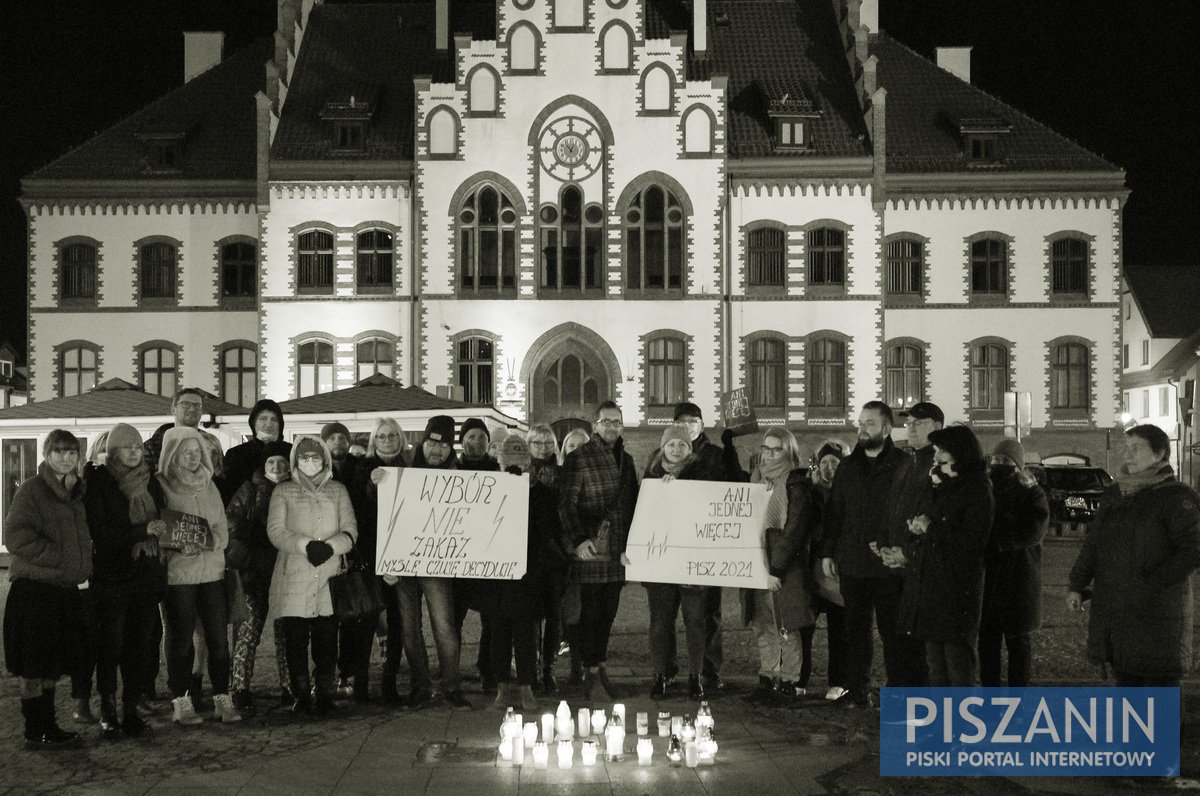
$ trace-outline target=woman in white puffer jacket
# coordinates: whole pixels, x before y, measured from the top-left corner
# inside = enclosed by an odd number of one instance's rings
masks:
[[[342,484],[332,479],[332,459],[328,450],[318,436],[303,436],[296,441],[291,452],[292,479],[279,484],[272,493],[268,519],[268,537],[279,552],[271,582],[269,601],[272,616],[279,617],[284,625],[288,666],[295,701],[292,711],[304,715],[312,710],[308,661],[310,636],[316,680],[316,711],[322,714],[332,710],[338,637],[328,580],[339,572],[343,555],[351,550],[358,531],[348,492]]]

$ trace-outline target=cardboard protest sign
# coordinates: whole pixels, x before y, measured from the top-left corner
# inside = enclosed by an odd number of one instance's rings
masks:
[[[159,539],[159,546],[166,549],[182,550],[188,542],[196,545],[203,550],[210,551],[214,549],[214,540],[207,520],[200,516],[164,508],[160,513],[160,517],[168,528]]]
[[[626,579],[647,582],[767,589],[768,573],[764,540],[765,515],[768,499],[764,484],[732,483],[705,481],[647,479],[642,482],[626,549],[630,564],[626,569]]]
[[[382,575],[499,579],[521,579],[527,568],[529,475],[420,468],[384,468],[386,476],[378,486],[376,573]]]
[[[749,400],[748,392],[744,387],[723,393],[721,402],[722,420],[724,427],[732,431],[736,437],[758,432],[759,427],[755,411]]]

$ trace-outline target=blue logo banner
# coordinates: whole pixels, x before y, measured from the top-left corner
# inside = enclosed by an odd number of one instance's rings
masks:
[[[1178,688],[1065,687],[1061,688],[883,688],[880,695],[881,776],[1178,776],[1180,765],[1180,692]]]

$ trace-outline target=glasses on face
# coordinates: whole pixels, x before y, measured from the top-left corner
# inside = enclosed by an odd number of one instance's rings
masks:
[[[781,454],[784,449],[782,446],[775,446],[764,445],[760,446],[760,455],[767,456],[773,456]]]
[[[552,448],[556,446],[553,440],[532,440],[529,444],[531,448]]]
[[[616,427],[621,427],[624,422],[620,419],[601,419],[596,421],[596,424],[603,427],[607,427],[611,428]]]
[[[322,462],[323,458],[320,454],[312,453],[307,453],[305,454],[300,454],[297,458],[298,461],[303,462]]]
[[[199,409],[203,406],[202,401],[179,400],[176,405],[180,407]]]

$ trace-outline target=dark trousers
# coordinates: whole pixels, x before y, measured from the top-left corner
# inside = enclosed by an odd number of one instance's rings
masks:
[[[847,688],[847,664],[849,653],[846,632],[844,607],[818,596],[815,601],[816,611],[818,616],[822,613],[826,614],[828,656],[827,673],[828,686]],[[804,659],[806,667],[809,659],[806,651]]]
[[[208,651],[208,665],[213,694],[225,694],[228,690],[231,663],[226,620],[225,586],[223,579],[206,583],[168,586],[165,598],[168,684],[173,698],[185,695],[190,687],[195,652],[193,634],[199,619]]]
[[[656,673],[670,677],[677,671],[676,658],[676,617],[682,608],[689,664],[689,674],[702,675],[706,662],[707,622],[710,616],[709,589],[685,588],[675,584],[645,583],[649,608],[649,642],[652,665]]]
[[[100,632],[96,608],[96,602],[94,588],[79,590],[82,625],[82,636],[78,654],[71,675],[71,696],[75,699],[90,699],[92,694],[93,678],[98,662],[98,652],[100,644]]]
[[[398,593],[396,589],[385,584],[383,589],[385,630],[383,672],[384,676],[395,677],[399,669],[403,653],[402,621]]]
[[[157,593],[132,592],[127,589],[100,584],[94,587],[98,637],[96,681],[100,695],[116,695],[118,668],[123,688],[123,701],[128,705],[134,703],[145,693],[148,674],[146,662],[150,655],[158,653],[153,639],[153,630],[158,611]]]
[[[541,647],[541,664],[544,669],[550,669],[555,663],[564,633],[562,603],[568,580],[566,571],[559,573],[555,573],[543,579],[542,584],[541,602],[544,614]]]
[[[988,687],[997,687],[1002,685],[1002,667],[1001,656],[1002,646],[1006,646],[1008,655],[1008,671],[1007,686],[1012,687],[1024,687],[1030,683],[1032,664],[1032,644],[1031,633],[1007,635],[997,629],[985,626],[980,629],[978,649],[981,685]]]
[[[487,682],[495,679],[491,666],[491,612],[480,612],[480,632],[476,662],[476,667],[482,681]],[[453,584],[454,614],[455,626],[461,645],[463,638],[462,630],[467,613],[472,610],[469,606],[473,598],[474,584],[464,580],[454,579]]]
[[[705,646],[703,668],[703,675],[711,677],[718,676],[723,663],[722,610],[722,587],[709,587],[704,589],[706,604],[705,633]]]
[[[370,661],[379,614],[375,613],[367,617],[339,622],[338,630],[338,646],[339,652],[337,666],[340,675],[347,678],[352,677],[358,682],[367,683],[369,675]]]
[[[873,614],[882,641],[887,684],[891,686],[924,686],[929,679],[923,642],[896,634],[896,629],[902,584],[898,577],[864,578],[842,575],[840,579],[841,592],[845,602],[846,637],[848,646],[846,686],[849,690],[862,691],[868,688],[874,651],[872,620]]]
[[[329,697],[333,695],[337,653],[337,620],[330,616],[313,618],[283,617],[281,621],[285,629],[287,662],[295,699],[306,700],[309,696],[310,678],[308,664],[311,639],[311,654],[318,696]]]
[[[533,686],[537,680],[537,654],[538,640],[537,635],[538,623],[537,619],[512,619],[492,614],[489,622],[490,630],[490,670],[498,683],[511,683],[511,661],[515,656],[517,683],[522,686]]]
[[[579,640],[581,647],[581,662],[584,667],[595,667],[606,663],[609,640],[612,628],[619,606],[622,582],[612,583],[581,583],[581,607],[579,627]]]
[[[976,685],[977,665],[976,651],[974,646],[961,641],[941,642],[925,641],[925,650],[929,674],[928,685],[932,687],[972,687]]]

